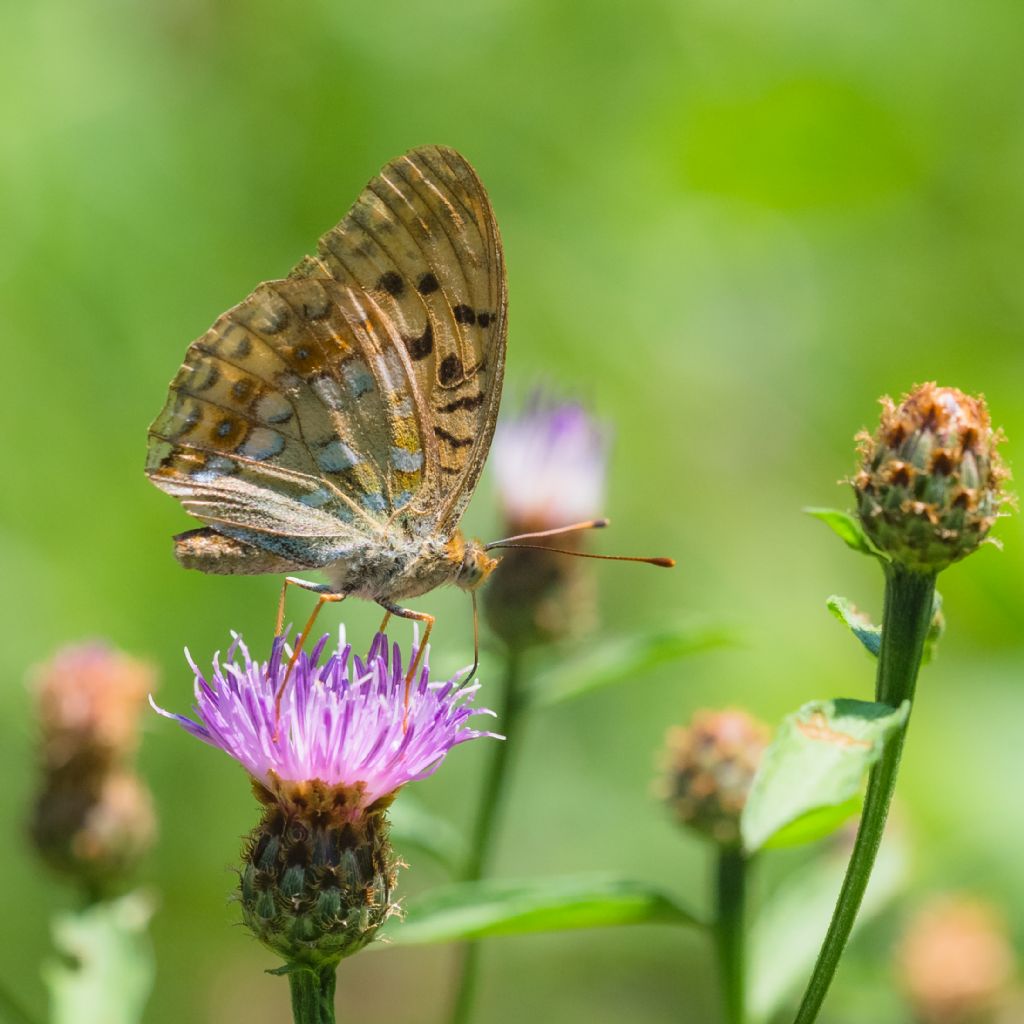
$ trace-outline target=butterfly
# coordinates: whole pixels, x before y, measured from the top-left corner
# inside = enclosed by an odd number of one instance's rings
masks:
[[[424,145],[390,162],[367,185],[346,215],[285,278],[262,283],[193,342],[149,433],[146,473],[205,526],[175,536],[175,556],[183,566],[214,574],[324,572],[327,585],[288,576],[282,588],[277,627],[281,630],[287,586],[294,585],[320,594],[304,638],[324,603],[352,595],[377,602],[389,614],[425,622],[422,652],[435,619],[400,604],[447,582],[473,592],[498,564],[478,541],[466,541],[458,525],[481,474],[495,428],[506,358],[507,293],[504,257],[495,216],[483,185],[466,159],[451,148]]]

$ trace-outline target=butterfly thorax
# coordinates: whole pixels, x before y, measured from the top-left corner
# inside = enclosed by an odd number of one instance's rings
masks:
[[[369,545],[345,558],[325,566],[323,570],[335,591],[368,599],[394,601],[416,597],[444,584],[453,584],[467,590],[475,589],[483,582],[499,561],[490,557],[478,541],[467,541],[459,530],[448,540],[429,537],[423,538],[394,539],[385,544]]]

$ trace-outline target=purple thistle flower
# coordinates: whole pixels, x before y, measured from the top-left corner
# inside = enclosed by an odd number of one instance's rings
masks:
[[[552,528],[600,515],[604,497],[608,442],[608,428],[593,418],[579,402],[556,403],[538,391],[518,416],[501,420],[490,453],[506,522],[519,531]]]
[[[386,635],[376,634],[365,660],[353,654],[340,629],[338,647],[320,664],[329,638],[326,634],[309,653],[301,652],[284,691],[279,724],[275,719],[275,696],[284,677],[290,653],[284,637],[275,638],[268,662],[255,661],[237,633],[224,661],[215,655],[212,676],[208,679],[185,651],[195,675],[195,720],[154,707],[159,713],[177,721],[187,732],[235,758],[266,790],[281,796],[282,783],[298,784],[315,781],[352,793],[355,801],[350,813],[357,816],[383,797],[390,796],[408,782],[431,775],[454,745],[473,739],[497,734],[471,729],[467,723],[474,715],[494,713],[470,705],[479,685],[460,686],[458,676],[446,682],[430,682],[426,655],[410,690],[407,716],[404,708],[405,672],[397,643],[390,652]]]

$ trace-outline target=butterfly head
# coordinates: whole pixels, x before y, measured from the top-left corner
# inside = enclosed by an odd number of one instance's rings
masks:
[[[477,540],[466,541],[461,533],[457,533],[448,544],[446,553],[451,562],[457,566],[454,582],[460,588],[469,591],[477,589],[487,578],[499,563],[500,559],[487,554],[485,546]]]

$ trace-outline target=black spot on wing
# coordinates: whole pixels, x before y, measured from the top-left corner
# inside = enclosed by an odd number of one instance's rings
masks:
[[[471,411],[480,407],[485,401],[483,393],[478,394],[457,399],[439,408],[438,411],[442,413],[451,413],[463,410]]]
[[[377,284],[377,289],[385,291],[394,297],[400,297],[404,291],[405,286],[405,282],[402,276],[398,273],[394,271],[387,271],[379,277]]]
[[[463,325],[471,325],[476,322],[476,316],[471,307],[465,304],[459,304],[454,307],[452,311],[456,322]]]
[[[428,322],[423,332],[419,337],[407,338],[405,340],[406,347],[410,357],[413,361],[421,360],[427,357],[432,353],[434,345],[433,332],[432,325]]]
[[[447,386],[453,384],[461,378],[463,373],[461,361],[457,355],[451,354],[444,358],[439,367],[439,379],[441,384]]]
[[[453,435],[441,427],[435,426],[434,433],[438,438],[446,443],[453,448],[459,448],[471,446],[474,442],[474,437],[459,438]]]
[[[427,272],[420,277],[417,285],[417,289],[421,295],[426,295],[437,291],[439,287],[439,283],[435,275],[431,272]]]

